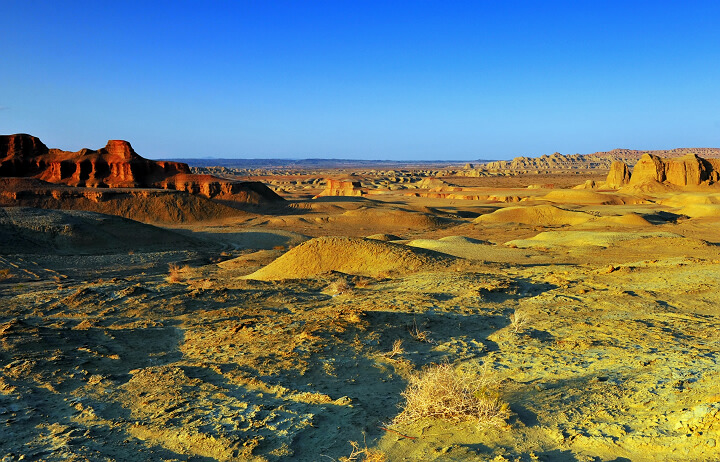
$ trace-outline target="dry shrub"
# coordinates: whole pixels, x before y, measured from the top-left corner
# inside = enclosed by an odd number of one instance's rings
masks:
[[[403,354],[405,352],[402,345],[403,343],[402,339],[397,339],[393,344],[391,350],[383,354],[383,356],[390,359]]]
[[[387,462],[387,457],[381,450],[373,449],[367,447],[361,448],[359,444],[354,441],[350,441],[353,450],[349,456],[339,458],[340,462]]]
[[[355,282],[355,287],[358,288],[365,288],[371,285],[374,281],[369,278],[365,277],[359,277]]]
[[[515,310],[513,314],[510,315],[511,326],[514,333],[518,333],[525,328],[526,324],[528,323],[529,317],[527,313],[523,311]]]
[[[327,292],[334,295],[340,295],[344,293],[350,292],[352,289],[351,285],[347,281],[343,279],[339,279],[334,281],[327,286],[326,291]]]
[[[9,279],[11,276],[10,271],[11,270],[6,268],[4,269],[0,269],[0,280]]]
[[[437,418],[456,422],[470,420],[476,420],[479,426],[492,426],[505,427],[510,413],[508,404],[501,401],[496,388],[496,383],[490,379],[485,371],[477,374],[455,369],[448,363],[429,366],[410,377],[408,385],[402,395],[405,399],[404,409],[393,421],[394,424],[413,422],[423,418]]]
[[[420,330],[419,326],[417,324],[416,320],[413,320],[413,326],[408,330],[412,338],[420,342],[433,344],[434,342],[429,336],[431,332],[429,331]]]
[[[171,263],[169,266],[169,273],[166,280],[171,283],[176,283],[181,282],[182,279],[181,274],[186,271],[189,270],[189,266],[185,265],[181,267],[181,266],[175,263]]]

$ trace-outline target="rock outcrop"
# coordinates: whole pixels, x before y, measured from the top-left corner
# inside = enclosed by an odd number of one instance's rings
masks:
[[[622,162],[614,162],[608,175],[606,182],[601,188],[617,189],[625,186],[644,191],[659,190],[658,188],[689,187],[714,184],[720,182],[720,159],[705,159],[691,153],[679,158],[664,158],[651,154],[644,154],[635,165],[631,175],[626,164]]]
[[[127,141],[110,140],[105,147],[98,150],[85,149],[75,152],[47,148],[38,138],[26,134],[0,135],[0,177],[31,177],[51,183],[79,187],[102,188],[150,188],[173,189],[207,197],[237,202],[258,204],[283,199],[260,182],[237,182],[207,175],[193,175],[186,163],[148,160],[138,155]]]
[[[119,216],[146,223],[189,223],[201,221],[218,220],[245,215],[249,213],[204,197],[173,190],[129,188],[100,188],[74,187],[49,183],[33,178],[0,178],[0,207],[28,207],[44,209],[69,210],[81,210]]]
[[[368,193],[362,190],[360,182],[349,180],[327,179],[325,189],[315,197],[328,196],[362,196]]]
[[[629,182],[631,186],[654,181],[683,187],[716,183],[720,178],[720,162],[716,159],[703,159],[694,154],[689,154],[680,158],[670,159],[665,159],[646,153],[635,165]]]
[[[607,177],[605,187],[612,189],[616,189],[621,187],[627,184],[630,180],[630,172],[628,166],[624,162],[620,161],[615,161],[611,164],[610,171]]]
[[[621,161],[628,165],[632,166],[646,153],[659,157],[668,158],[682,156],[690,154],[696,154],[708,158],[720,158],[720,148],[677,148],[670,150],[645,151],[625,149],[616,149],[605,152],[597,152],[589,154],[575,154],[565,155],[558,153],[536,157],[517,157],[510,161],[497,161],[485,163],[484,168],[489,171],[504,171],[511,172],[580,170],[585,169],[610,169],[614,161]]]

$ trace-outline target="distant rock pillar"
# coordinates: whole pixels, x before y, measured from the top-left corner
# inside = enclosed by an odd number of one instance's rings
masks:
[[[613,161],[610,168],[606,181],[607,188],[615,189],[619,188],[629,183],[630,179],[630,173],[628,167],[624,162],[620,161]]]

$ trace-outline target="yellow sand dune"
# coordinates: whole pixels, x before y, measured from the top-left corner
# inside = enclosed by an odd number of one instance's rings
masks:
[[[331,271],[337,271],[350,274],[370,276],[374,277],[385,274],[402,274],[432,269],[450,265],[455,261],[454,257],[423,249],[415,249],[393,243],[361,238],[337,237],[320,237],[308,241],[292,249],[265,267],[247,276],[246,279],[274,280],[306,278]]]
[[[477,217],[474,221],[476,223],[519,223],[544,226],[563,225],[570,225],[583,223],[596,218],[592,215],[584,212],[576,212],[563,209],[550,205],[539,205],[537,206],[528,206],[508,207],[500,209],[492,213]]]
[[[607,247],[627,241],[656,238],[675,239],[687,239],[680,235],[666,232],[611,232],[589,231],[549,231],[547,232],[542,232],[532,238],[513,240],[505,243],[506,246],[525,248],[531,248],[535,247],[548,248],[560,246],[567,247]]]
[[[602,193],[589,190],[563,189],[555,190],[538,199],[542,199],[557,203],[588,204],[620,205],[634,202],[626,198],[610,193]]]

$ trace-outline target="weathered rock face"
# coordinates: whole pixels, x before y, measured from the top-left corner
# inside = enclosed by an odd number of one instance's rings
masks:
[[[680,158],[672,159],[665,159],[649,154],[644,154],[635,166],[629,182],[631,186],[652,182],[664,183],[679,186],[697,186],[703,184],[712,184],[720,181],[720,162],[716,159],[703,159],[694,154],[690,154]]]
[[[283,199],[261,183],[231,181],[207,175],[192,175],[187,164],[176,162],[148,160],[138,155],[127,141],[110,140],[105,147],[98,150],[85,149],[75,152],[69,152],[56,149],[48,149],[38,138],[24,134],[0,136],[0,177],[32,177],[51,183],[82,187],[105,188],[152,188],[173,189],[207,197],[239,202],[259,203]]]
[[[189,167],[185,163],[154,161],[139,156],[128,142],[120,140],[110,140],[105,147],[98,150],[83,149],[76,152],[69,152],[56,149],[49,149],[37,138],[27,134],[0,136],[0,176],[9,177],[34,177],[48,182],[73,186],[122,188],[123,187],[154,187],[157,180],[181,173],[190,173]]]
[[[348,180],[343,180],[327,179],[326,182],[326,189],[317,196],[361,196],[367,193],[362,190],[360,182]]]
[[[47,209],[82,210],[121,216],[138,221],[153,223],[183,223],[210,220],[216,220],[239,216],[248,213],[198,195],[192,195],[172,190],[126,188],[122,189],[75,187],[49,183],[33,178],[0,178],[0,207],[27,207]]]
[[[700,155],[706,158],[715,158],[720,157],[720,148],[679,148],[670,150],[644,151],[624,149],[616,149],[605,152],[598,152],[590,154],[577,154],[565,155],[557,153],[535,157],[517,157],[510,161],[499,161],[489,162],[484,165],[486,170],[495,171],[528,171],[549,170],[554,171],[591,169],[609,169],[614,161],[621,161],[633,166],[645,152],[660,157],[673,157],[686,155],[692,153]]]
[[[607,177],[605,186],[608,188],[615,189],[619,188],[625,185],[629,182],[630,178],[630,173],[627,164],[621,161],[614,161],[611,165],[610,170]]]

